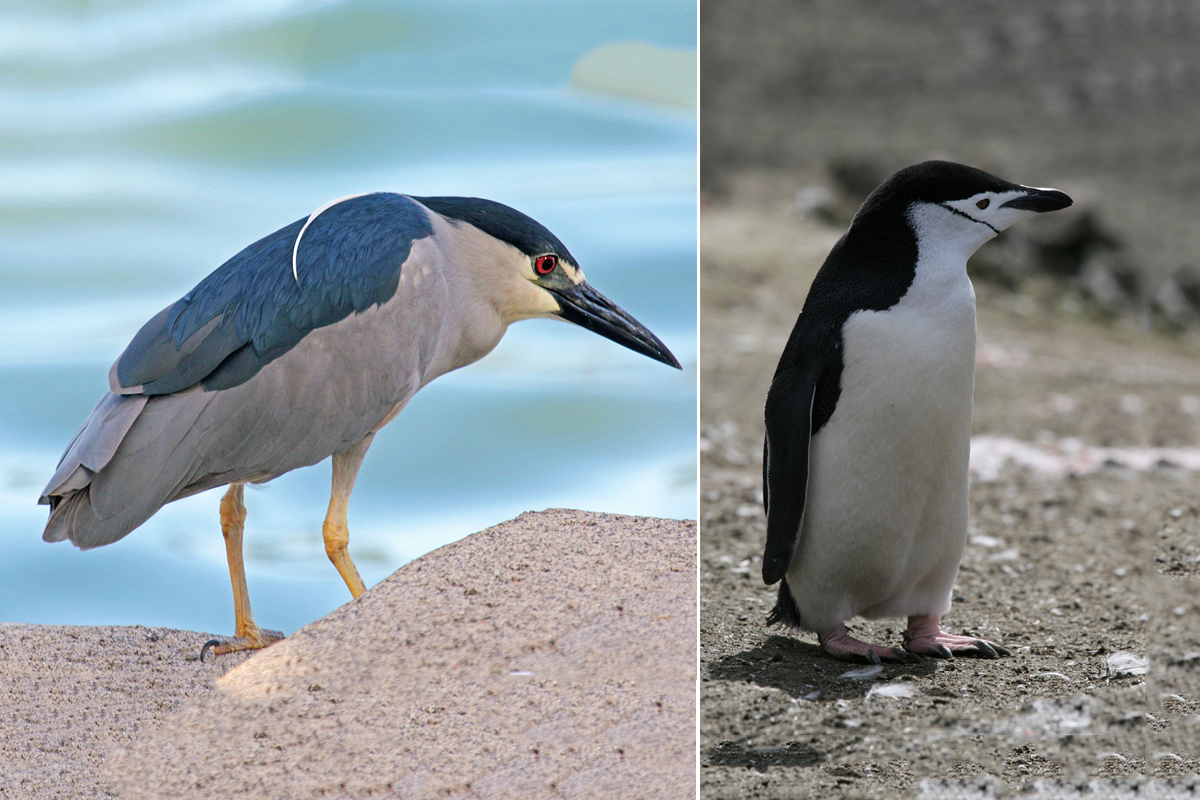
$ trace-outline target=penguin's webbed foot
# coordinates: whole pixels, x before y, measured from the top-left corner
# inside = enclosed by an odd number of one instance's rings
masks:
[[[940,626],[938,616],[910,616],[908,622],[908,627],[903,636],[904,642],[903,647],[907,652],[938,658],[951,659],[957,656],[972,656],[990,659],[1011,655],[1010,651],[998,644],[980,638],[947,633]]]
[[[844,624],[839,624],[832,628],[817,632],[822,651],[838,660],[858,663],[879,664],[883,662],[913,662],[920,661],[920,657],[896,648],[871,645],[851,637]]]

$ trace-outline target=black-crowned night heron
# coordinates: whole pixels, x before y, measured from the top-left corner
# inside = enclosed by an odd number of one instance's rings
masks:
[[[283,635],[257,627],[250,610],[242,556],[245,483],[261,483],[332,456],[332,493],[323,529],[326,552],[356,598],[366,589],[348,552],[347,505],[358,471],[374,435],[398,414],[417,391],[438,376],[482,358],[496,346],[511,322],[535,317],[560,317],[677,369],[680,363],[650,331],[590,287],[568,249],[543,225],[505,205],[483,199],[374,193],[340,199],[245,248],[141,328],[110,370],[107,392],[68,447],[39,501],[52,507],[43,538],[88,549],[119,541],[168,502],[228,484],[219,509],[233,587],[236,621],[235,638],[215,643],[215,653],[264,647]]]

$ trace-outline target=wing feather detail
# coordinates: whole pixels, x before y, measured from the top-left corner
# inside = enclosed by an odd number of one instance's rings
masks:
[[[245,248],[198,284],[191,292],[147,322],[116,362],[110,374],[110,389],[117,394],[163,395],[182,391],[198,384],[208,391],[231,388],[248,380],[269,363],[290,350],[309,333],[388,301],[398,288],[401,267],[408,258],[414,242],[433,234],[428,212],[406,195],[376,193],[341,199]]]

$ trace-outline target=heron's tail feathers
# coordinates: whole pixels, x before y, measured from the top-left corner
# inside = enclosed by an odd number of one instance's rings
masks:
[[[51,511],[43,536],[43,540],[53,542],[70,540],[82,549],[96,547],[117,541],[140,524],[149,514],[138,518],[136,503],[111,504],[115,513],[106,514],[93,506],[91,494],[93,479],[110,461],[143,409],[148,398],[134,395],[116,395],[109,392],[98,404],[67,448],[54,475],[42,492],[39,503],[50,505]]]
[[[201,443],[212,431],[213,423],[198,424],[198,419],[218,393],[193,391],[159,396],[105,394],[66,451],[53,478],[43,491],[40,502],[52,506],[43,538],[48,541],[70,540],[83,550],[116,542],[142,524],[166,503],[231,481],[231,476],[208,469],[203,459]]]
[[[96,515],[91,507],[89,489],[87,487],[66,495],[56,495],[49,498],[51,513],[43,534],[43,540],[50,542],[70,540],[82,549],[88,549],[115,541],[125,535],[126,531],[104,537],[104,541],[99,541],[92,535],[98,529],[94,526],[85,522]]]

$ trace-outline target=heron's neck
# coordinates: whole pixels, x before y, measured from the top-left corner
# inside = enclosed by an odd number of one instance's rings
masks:
[[[481,359],[493,350],[502,338],[511,320],[506,320],[497,302],[495,288],[480,279],[478,264],[489,257],[489,253],[472,247],[468,237],[465,248],[461,247],[455,252],[443,253],[441,274],[445,282],[446,297],[437,334],[436,354],[430,361],[423,377],[424,384],[440,375],[467,365]]]

